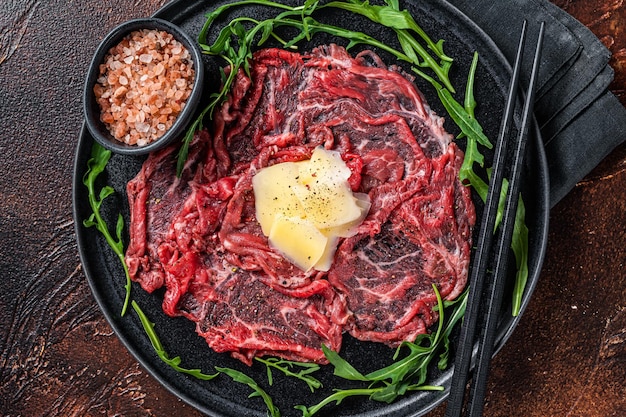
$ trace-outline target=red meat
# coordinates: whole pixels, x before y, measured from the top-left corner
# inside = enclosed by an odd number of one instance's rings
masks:
[[[249,77],[240,71],[228,99],[214,114],[210,134],[206,131],[196,135],[184,175],[177,180],[174,170],[174,147],[149,157],[137,177],[127,185],[131,211],[130,243],[126,257],[132,277],[148,292],[165,285],[164,311],[171,316],[185,316],[197,323],[197,331],[216,352],[228,352],[249,364],[254,356],[273,355],[290,359],[325,363],[321,344],[339,351],[344,330],[361,340],[383,342],[393,347],[424,332],[436,321],[434,284],[445,299],[456,298],[466,284],[475,214],[468,189],[457,178],[463,154],[443,127],[443,120],[432,112],[408,76],[386,66],[369,50],[353,58],[344,49],[332,44],[303,55],[273,48],[256,52]],[[370,195],[372,206],[356,235],[341,241],[329,272],[301,271],[270,247],[256,219],[251,179],[259,169],[276,163],[308,159],[317,145],[339,151],[352,173],[349,181],[353,191]]]

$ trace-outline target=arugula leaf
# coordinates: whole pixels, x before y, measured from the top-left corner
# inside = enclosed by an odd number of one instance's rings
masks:
[[[271,357],[266,359],[257,357],[254,359],[266,365],[267,370],[268,382],[271,386],[273,383],[272,368],[279,370],[287,376],[296,378],[304,381],[312,392],[321,387],[322,383],[310,374],[320,370],[320,365],[313,363],[301,362],[297,362]],[[290,370],[295,367],[305,368],[296,373]]]
[[[527,282],[529,274],[528,263],[528,242],[529,230],[525,221],[526,211],[524,202],[520,194],[515,219],[513,236],[512,247],[516,260],[517,268],[516,279],[513,292],[512,305],[512,316],[518,316],[521,311],[521,304],[524,292]]]
[[[92,212],[90,216],[82,222],[85,227],[94,227],[101,233],[120,261],[123,267],[126,278],[125,288],[126,292],[125,299],[122,307],[121,316],[124,316],[127,310],[130,299],[131,289],[131,281],[128,269],[124,259],[124,250],[122,236],[124,221],[121,214],[118,215],[115,232],[115,239],[111,234],[106,223],[101,215],[100,210],[105,199],[116,192],[109,185],[102,187],[98,195],[96,191],[96,181],[99,176],[105,169],[111,156],[111,151],[107,150],[97,143],[93,143],[91,151],[91,157],[86,164],[88,168],[83,178],[83,184],[88,188],[88,199]]]
[[[161,360],[178,372],[187,374],[202,380],[212,380],[220,374],[218,373],[210,375],[202,373],[201,369],[188,369],[180,366],[181,358],[177,356],[171,359],[163,347],[158,336],[157,335],[154,328],[154,324],[147,317],[136,302],[134,299],[131,303],[134,310],[138,316],[143,327],[155,351]]]
[[[359,381],[369,381],[369,379],[364,376],[345,360],[336,352],[330,349],[324,345],[322,345],[322,349],[324,353],[330,364],[334,366],[334,375],[335,375],[348,380]]]
[[[253,393],[249,396],[250,398],[258,396],[262,397],[267,407],[269,412],[272,417],[280,417],[280,411],[274,404],[272,399],[253,379],[241,372],[231,368],[219,367],[215,367],[216,370],[227,375],[237,382],[247,385],[253,389]]]
[[[300,410],[302,413],[303,417],[310,417],[316,414],[327,405],[334,402],[338,406],[345,398],[357,396],[370,396],[375,393],[378,389],[364,388],[360,389],[338,390],[333,394],[327,397],[317,404],[313,406],[309,407],[302,405],[297,405],[293,408]]]
[[[334,8],[341,9],[364,16],[376,23],[394,30],[406,55],[411,57],[410,62],[433,70],[438,77],[450,91],[455,92],[448,74],[453,60],[443,52],[442,42],[435,43],[415,21],[411,14],[407,10],[400,11],[398,1],[388,1],[386,6],[369,4],[367,0],[360,2],[355,0],[351,2],[339,1],[332,1],[319,7],[320,9],[327,8]],[[414,31],[426,43],[428,48],[441,60],[439,64],[409,32]],[[421,64],[418,56],[423,60]]]
[[[520,192],[514,227],[513,237],[511,245],[516,261],[516,278],[512,296],[512,315],[516,316],[520,314],[522,300],[529,273],[528,264],[528,229],[525,223],[525,208],[523,200]],[[477,148],[479,143],[491,148],[483,143],[481,137],[468,134],[465,156],[459,175],[462,182],[470,184],[485,203],[488,192],[488,184],[474,172],[474,163],[484,167],[484,157]],[[476,67],[479,55],[475,52],[467,83],[464,107],[470,118],[475,119],[474,114],[476,103],[473,92]],[[508,184],[508,180],[504,178],[502,187],[495,226],[497,228],[502,219]],[[489,168],[487,172],[489,177],[491,172]]]

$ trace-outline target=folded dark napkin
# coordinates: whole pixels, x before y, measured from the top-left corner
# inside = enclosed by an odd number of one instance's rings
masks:
[[[509,61],[513,63],[523,22],[527,20],[529,24],[529,40],[536,39],[540,22],[545,21],[544,47],[539,75],[535,107],[535,114],[542,134],[549,166],[550,184],[550,200],[552,207],[559,201],[586,175],[617,146],[626,140],[626,109],[607,88],[613,79],[613,71],[609,65],[610,53],[594,34],[572,16],[548,1],[540,0],[510,0],[504,1],[482,0],[448,0],[470,18],[491,37]],[[531,63],[528,59],[521,81],[527,85]],[[526,44],[529,54],[534,45]]]

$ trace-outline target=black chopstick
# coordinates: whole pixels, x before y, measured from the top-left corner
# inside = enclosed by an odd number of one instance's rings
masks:
[[[507,142],[505,138],[509,135],[517,90],[521,65],[521,59],[526,37],[526,21],[524,21],[518,47],[517,56],[511,80],[504,116],[496,145],[493,170],[478,237],[477,242],[477,250],[474,256],[470,278],[470,285],[466,310],[458,342],[458,348],[455,359],[453,376],[446,410],[445,417],[457,417],[461,416],[474,342],[474,336],[482,291],[487,265],[491,251],[493,231],[494,230],[505,161],[504,160]]]
[[[474,342],[478,321],[484,326],[479,351],[478,359],[472,385],[472,396],[468,407],[470,416],[481,416],[484,403],[484,397],[501,301],[503,294],[504,282],[508,261],[508,252],[511,242],[518,200],[520,173],[522,168],[530,121],[532,117],[535,86],[543,39],[544,23],[541,24],[528,91],[523,112],[522,124],[518,137],[511,177],[509,183],[504,215],[501,226],[501,237],[493,275],[492,285],[489,291],[490,299],[486,302],[482,299],[483,289],[492,252],[494,231],[507,157],[506,149],[511,128],[526,37],[527,21],[523,25],[503,119],[496,146],[492,175],[478,237],[476,254],[473,261],[467,307],[458,343],[459,348],[456,354],[452,382],[445,417],[459,417],[462,413],[470,365],[473,354]],[[484,318],[479,316],[481,306],[486,309]]]
[[[541,23],[528,91],[523,112],[522,126],[518,136],[513,167],[509,180],[509,186],[502,224],[502,232],[496,257],[496,265],[494,269],[494,279],[486,305],[487,309],[482,337],[479,344],[478,357],[474,373],[468,416],[475,417],[482,416],[486,387],[493,350],[495,336],[505,284],[510,247],[515,223],[519,197],[519,186],[529,129],[533,112],[533,107],[537,74],[541,53],[543,39],[544,23]]]

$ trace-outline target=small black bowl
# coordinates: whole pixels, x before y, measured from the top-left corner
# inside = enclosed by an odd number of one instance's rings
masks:
[[[89,66],[84,88],[83,105],[86,125],[90,133],[96,141],[104,147],[116,153],[131,155],[139,155],[146,154],[166,146],[181,137],[188,124],[194,115],[202,97],[204,74],[204,68],[201,51],[196,41],[178,27],[170,22],[156,18],[144,18],[130,20],[114,28],[100,43]],[[195,74],[191,93],[172,126],[159,138],[143,146],[135,145],[130,145],[115,139],[110,133],[105,125],[100,119],[101,109],[96,100],[93,88],[99,76],[99,67],[103,62],[110,49],[119,43],[125,36],[134,31],[142,29],[162,30],[171,34],[188,49],[192,57]]]

